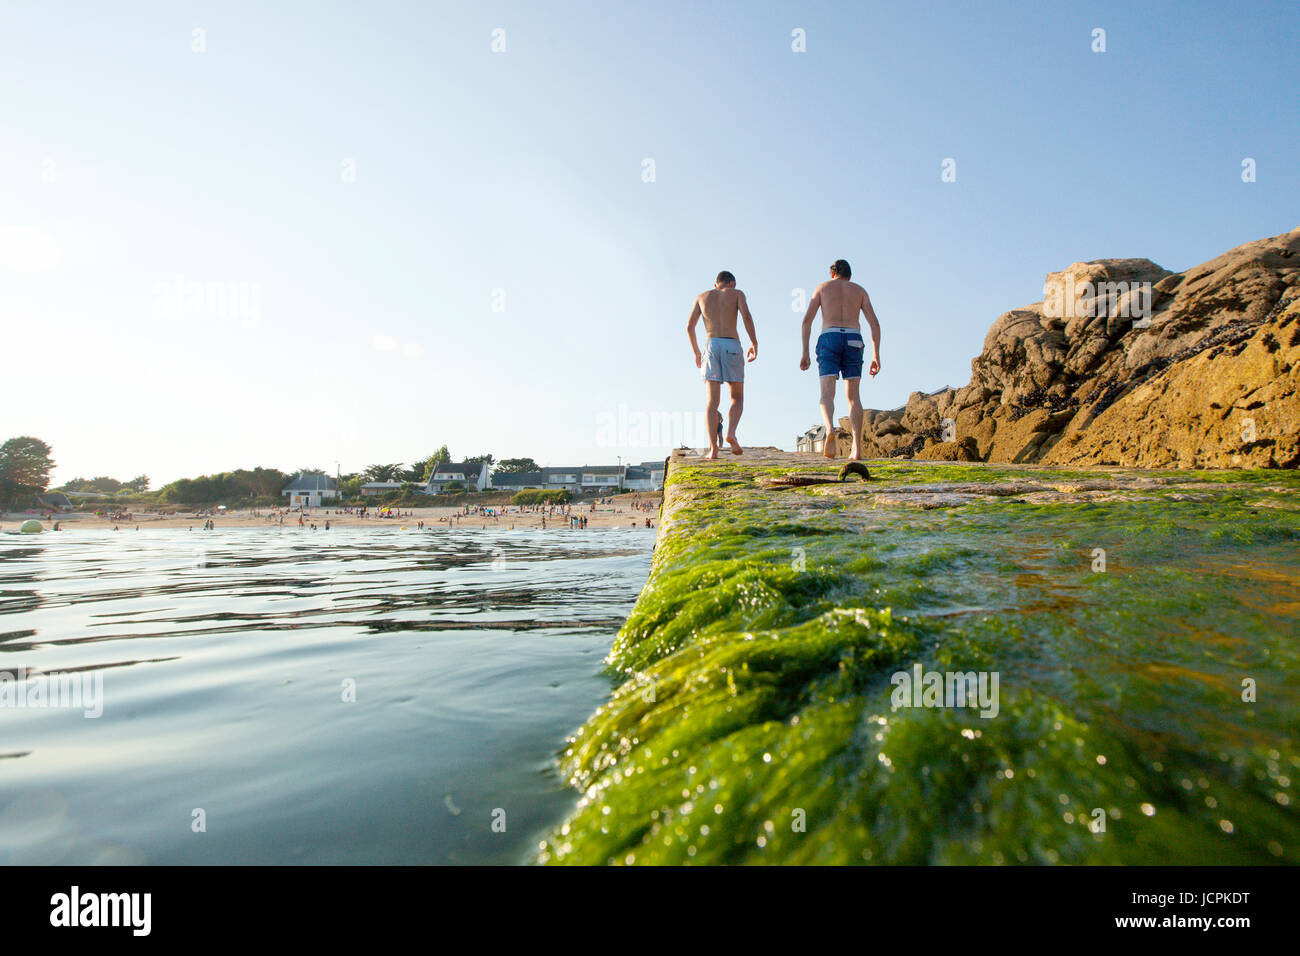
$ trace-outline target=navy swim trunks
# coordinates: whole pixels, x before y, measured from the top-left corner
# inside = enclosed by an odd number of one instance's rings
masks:
[[[866,344],[860,329],[829,328],[822,332],[817,341],[816,350],[819,377],[830,376],[848,378],[861,378]]]

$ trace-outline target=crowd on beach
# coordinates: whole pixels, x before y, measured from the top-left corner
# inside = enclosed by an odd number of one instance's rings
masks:
[[[636,494],[616,498],[612,496],[572,503],[508,504],[465,504],[457,509],[435,508],[405,509],[367,505],[312,509],[305,506],[237,509],[199,509],[186,513],[160,514],[152,512],[136,514],[121,510],[100,510],[93,513],[94,518],[111,523],[113,532],[131,526],[140,531],[141,523],[164,527],[185,526],[186,519],[193,520],[186,530],[216,531],[220,522],[227,528],[294,525],[303,530],[328,530],[337,525],[355,525],[357,521],[400,521],[404,531],[409,525],[420,531],[431,530],[440,525],[447,529],[473,526],[515,529],[517,524],[526,527],[584,529],[590,526],[611,527],[627,521],[633,527],[655,528],[652,515],[659,507],[658,496]],[[54,522],[53,531],[68,525],[68,521]],[[41,515],[52,521],[53,513]],[[77,524],[76,516],[65,516]]]
[[[613,504],[613,498],[601,498],[588,503],[570,504],[546,503],[542,504],[493,506],[483,505],[465,505],[459,513],[437,519],[451,527],[456,527],[467,519],[481,519],[481,528],[486,529],[488,519],[497,527],[503,519],[509,522],[508,527],[512,531],[515,526],[512,520],[525,516],[540,517],[540,528],[558,527],[562,520],[570,529],[583,529],[587,527],[591,515],[597,512],[598,506]],[[644,526],[649,529],[655,527],[647,516]],[[634,526],[639,523],[635,520],[630,523]]]

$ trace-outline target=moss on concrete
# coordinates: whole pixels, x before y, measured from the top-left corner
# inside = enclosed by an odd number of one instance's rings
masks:
[[[575,813],[540,849],[543,862],[705,862],[1256,863],[1300,861],[1295,781],[1300,778],[1300,645],[1300,517],[1293,474],[1076,471],[959,464],[870,462],[872,482],[763,490],[756,479],[790,471],[836,476],[838,465],[763,449],[717,464],[673,457],[651,577],[608,658],[621,685],[571,740],[560,761],[582,798]],[[919,665],[927,672],[998,672],[1000,699],[996,717],[959,707],[894,707],[892,676]],[[1258,688],[1253,704],[1241,700],[1246,679]]]

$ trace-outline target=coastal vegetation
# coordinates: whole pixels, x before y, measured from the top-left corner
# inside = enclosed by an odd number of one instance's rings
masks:
[[[537,472],[541,470],[541,466],[532,458],[513,458],[500,461],[495,469],[496,473],[507,474]]]
[[[30,436],[18,436],[7,440],[0,444],[0,504],[8,505],[41,493],[48,487],[50,473],[54,466],[51,447],[40,439]]]
[[[222,504],[241,507],[272,507],[285,504],[281,489],[296,477],[307,474],[328,475],[326,469],[310,466],[290,472],[259,466],[177,479],[153,490],[149,476],[141,474],[127,481],[103,475],[90,478],[76,477],[50,489],[49,476],[54,467],[51,446],[37,438],[22,435],[0,444],[0,506],[17,509],[42,506],[41,497],[48,491],[74,494],[82,506],[142,509],[206,508]],[[332,502],[337,505],[381,504],[404,507],[429,506],[431,498],[417,490],[439,464],[453,461],[446,444],[429,455],[418,457],[410,463],[376,463],[358,473],[338,474],[339,497]],[[449,482],[438,496],[439,503],[505,503],[509,494],[469,491],[462,482]],[[467,457],[464,461],[473,464],[484,462],[498,470],[525,470],[520,464],[533,464],[532,459],[518,458],[499,462],[491,453]],[[379,495],[362,495],[362,484],[377,481],[397,481],[400,487]]]
[[[516,505],[532,505],[563,504],[571,501],[571,496],[568,490],[526,489],[514,494],[510,499],[510,503]]]

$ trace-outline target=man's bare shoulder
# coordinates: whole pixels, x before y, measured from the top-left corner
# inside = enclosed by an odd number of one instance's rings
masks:
[[[867,292],[865,288],[858,283],[850,281],[849,284],[853,290],[854,290],[864,298],[867,296]]]

